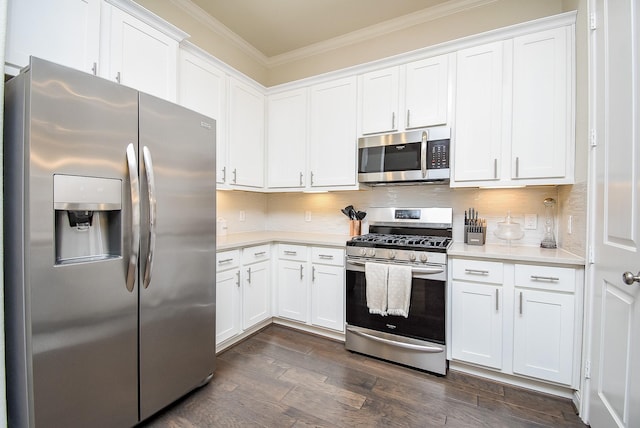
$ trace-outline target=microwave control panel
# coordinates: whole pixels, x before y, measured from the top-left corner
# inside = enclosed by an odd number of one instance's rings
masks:
[[[428,169],[444,169],[449,168],[449,146],[450,140],[437,140],[428,142],[427,164]]]

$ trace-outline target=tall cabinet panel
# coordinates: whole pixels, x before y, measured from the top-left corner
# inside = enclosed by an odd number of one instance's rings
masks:
[[[521,179],[551,177],[564,177],[567,173],[567,157],[573,152],[566,150],[572,147],[571,130],[570,126],[572,109],[570,108],[571,84],[571,62],[567,59],[571,51],[567,44],[567,26],[514,38],[513,47],[513,107],[512,130],[512,179]]]
[[[227,168],[225,124],[226,96],[226,86],[227,78],[225,73],[210,62],[182,48],[180,52],[178,75],[179,79],[178,94],[178,103],[186,107],[215,119],[216,123],[216,183],[225,183],[227,175]]]
[[[99,58],[100,16],[100,0],[17,0],[8,2],[6,44],[6,73],[15,74],[29,63],[29,55],[35,56],[93,74]]]
[[[253,88],[237,79],[230,77],[229,82],[229,101],[228,156],[229,160],[227,174],[229,174],[228,183],[232,185],[262,188],[264,184],[264,96]]]
[[[448,54],[413,62],[406,65],[405,112],[405,129],[446,124],[448,111],[448,97],[449,93],[448,76],[449,65]]]
[[[386,132],[398,130],[399,88],[399,67],[391,67],[386,69],[369,72],[360,76],[362,88],[361,99],[361,134],[370,134],[382,132]]]
[[[503,42],[497,42],[457,51],[457,66],[455,108],[455,125],[453,129],[454,173],[455,181],[494,180],[500,179],[500,163],[502,142],[503,70]]]
[[[103,8],[102,23],[106,31],[101,41],[101,65],[100,75],[106,78],[167,100],[175,102],[177,81],[176,77],[178,46],[179,42],[135,17],[115,7],[105,4]]]
[[[305,184],[307,136],[307,90],[304,88],[270,96],[268,102],[268,129],[267,133],[268,149],[267,163],[268,167],[268,187],[272,188],[297,187],[303,187]]]
[[[351,186],[356,185],[356,155],[357,151],[356,124],[357,109],[356,88],[356,77],[348,77],[311,87],[310,101],[309,171],[310,185],[314,187],[325,186]]]

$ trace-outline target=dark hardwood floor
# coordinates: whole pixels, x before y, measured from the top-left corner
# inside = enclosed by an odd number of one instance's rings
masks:
[[[584,427],[574,410],[570,401],[450,371],[446,377],[439,377],[347,351],[344,344],[272,324],[264,330],[220,354],[217,359],[217,369],[210,383],[177,402],[142,425],[146,427],[310,427],[430,427],[434,426],[461,427]]]

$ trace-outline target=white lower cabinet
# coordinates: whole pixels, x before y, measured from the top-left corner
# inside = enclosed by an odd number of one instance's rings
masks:
[[[240,333],[240,317],[241,313],[240,302],[240,270],[239,266],[240,254],[239,249],[217,253],[216,262],[217,269],[216,278],[216,345]]]
[[[317,247],[309,247],[302,245],[279,244],[278,254],[278,315],[283,318],[340,332],[344,332],[344,250],[339,248]]]
[[[517,375],[575,388],[578,382],[581,312],[577,310],[582,299],[579,287],[583,278],[583,270],[578,268],[450,258],[451,316],[451,356],[453,360],[497,370],[504,374]]]
[[[270,244],[241,249],[217,252],[216,295],[216,344],[219,344],[238,335],[244,331],[271,317],[270,266]]]
[[[340,249],[312,247],[311,302],[311,324],[342,332],[344,331],[345,291],[344,251]]]
[[[453,358],[497,369],[502,369],[503,331],[503,311],[501,286],[471,283],[459,281],[452,281],[452,300],[452,336],[454,340],[452,344],[452,354]]]

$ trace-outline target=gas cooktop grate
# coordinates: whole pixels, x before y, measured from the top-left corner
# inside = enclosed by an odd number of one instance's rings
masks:
[[[379,246],[391,245],[399,247],[416,248],[447,248],[451,241],[451,237],[435,236],[401,235],[395,234],[386,234],[370,233],[365,235],[353,237],[349,244],[356,246],[360,244],[369,245],[381,245]]]

